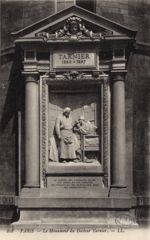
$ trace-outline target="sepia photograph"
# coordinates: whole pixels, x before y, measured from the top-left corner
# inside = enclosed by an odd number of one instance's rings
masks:
[[[0,0],[0,142],[0,240],[20,240],[28,238],[32,240],[51,239],[72,240],[131,239],[150,239],[150,0]]]

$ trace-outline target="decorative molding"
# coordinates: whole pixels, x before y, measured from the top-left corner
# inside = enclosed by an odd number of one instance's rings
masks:
[[[109,141],[109,118],[108,113],[109,109],[108,98],[108,88],[109,84],[108,75],[107,77],[103,77],[103,166],[104,176],[103,180],[105,187],[108,187],[108,175],[109,167],[108,169],[109,152],[109,145],[108,147]]]
[[[41,88],[41,93],[42,97],[41,102],[41,113],[40,111],[41,119],[41,159],[42,157],[41,161],[42,175],[42,179],[43,187],[46,187],[47,185],[46,171],[47,153],[47,141],[48,137],[47,136],[48,132],[47,125],[48,124],[47,119],[47,87],[46,80],[44,79],[42,79]]]
[[[40,73],[36,71],[23,71],[21,72],[23,75],[27,75],[34,76]],[[37,79],[38,79],[38,78],[37,77]]]
[[[55,34],[51,34],[50,32],[46,31],[45,31],[38,33],[35,34],[36,37],[42,37],[43,39],[43,41],[48,41],[49,39],[53,40],[56,39],[61,39],[73,41],[76,41],[87,38],[91,39],[95,39],[104,40],[106,36],[112,36],[113,34],[113,32],[109,30],[106,30],[106,29],[101,32],[97,33],[95,33],[87,28],[86,27],[81,18],[74,16],[72,17],[70,17],[66,20],[64,25],[63,28],[56,31]]]
[[[56,74],[56,72],[54,71],[50,71],[52,72],[47,72],[44,76],[48,78],[48,81],[78,81],[89,80],[93,80],[102,81],[104,75],[105,77],[105,74],[103,72],[99,71],[92,71],[92,74],[91,71],[88,73],[81,72],[79,71],[75,71],[65,72],[62,74]]]
[[[64,74],[65,80],[83,80],[88,76],[84,76],[86,75],[82,72],[81,73],[77,71],[71,71],[70,73],[66,73]]]

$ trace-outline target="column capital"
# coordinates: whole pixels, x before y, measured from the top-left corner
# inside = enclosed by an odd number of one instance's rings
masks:
[[[39,79],[39,72],[25,72],[23,70],[22,74],[25,76],[25,80],[26,84],[28,82],[33,82],[37,83]]]
[[[116,81],[125,81],[125,76],[126,78],[127,71],[119,71],[121,72],[117,71],[112,71],[111,74],[111,78],[113,82]]]
[[[109,82],[109,75],[105,74],[100,74],[100,78],[102,82],[108,84]]]

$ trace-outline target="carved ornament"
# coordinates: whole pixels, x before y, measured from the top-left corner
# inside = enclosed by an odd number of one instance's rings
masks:
[[[47,133],[48,135],[47,126],[48,124],[47,119],[47,110],[48,112],[47,105],[47,90],[46,92],[47,85],[45,80],[43,80],[42,83],[42,93],[41,110],[41,127],[42,125],[41,132],[42,137],[41,148],[41,157],[42,157],[41,161],[42,173],[42,177],[43,187],[45,187],[47,186],[46,169],[47,153]]]
[[[103,80],[103,147],[103,164],[104,176],[103,180],[105,187],[108,187],[108,163],[109,149],[108,144],[109,140],[109,136],[108,119],[109,119],[108,114],[109,110],[108,99],[108,95],[109,81],[107,77],[104,77]]]
[[[62,74],[56,74],[56,72],[54,71],[48,72],[43,76],[48,77],[48,81],[60,81],[58,80],[64,81],[62,80],[67,81],[75,81],[92,80],[103,81],[103,76],[105,76],[105,74],[103,72],[99,71],[94,71],[87,73],[77,71],[73,70],[75,71],[66,72]]]
[[[114,35],[113,34],[113,32],[109,30],[106,30],[106,29],[101,32],[97,33],[95,33],[87,28],[81,18],[74,16],[69,18],[65,21],[64,27],[60,29],[55,32],[55,34],[52,34],[49,32],[44,31],[36,34],[37,37],[43,37],[44,42],[45,41],[48,41],[49,39],[54,40],[60,39],[65,40],[76,41],[88,38],[92,39],[90,40],[95,39],[104,40],[106,36]]]

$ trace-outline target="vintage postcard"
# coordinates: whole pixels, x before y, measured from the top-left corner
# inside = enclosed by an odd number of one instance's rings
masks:
[[[0,98],[0,219],[0,239],[24,239],[28,236],[32,239],[52,238],[57,239],[109,239],[113,237],[117,239],[129,239],[136,236],[136,239],[148,239],[150,219],[149,215],[150,203],[150,190],[149,186],[150,166],[150,65],[150,0],[144,0],[55,0],[1,0],[1,33]]]

